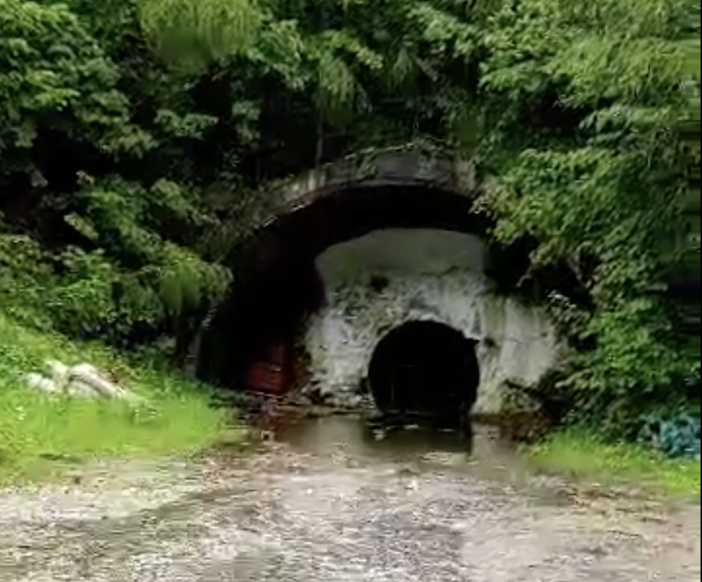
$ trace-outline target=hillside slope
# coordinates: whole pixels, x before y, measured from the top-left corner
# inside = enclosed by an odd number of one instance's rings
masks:
[[[198,450],[216,441],[225,427],[225,412],[211,407],[209,391],[183,378],[152,369],[133,367],[110,351],[99,346],[79,345],[57,335],[41,333],[24,328],[0,311],[0,482],[19,477],[27,477],[52,470],[56,460],[78,462],[99,456],[184,453]],[[25,373],[41,371],[47,359],[56,359],[70,365],[87,361],[118,378],[127,387],[145,398],[146,403],[137,407],[121,402],[48,395],[32,390],[24,385],[23,377]]]

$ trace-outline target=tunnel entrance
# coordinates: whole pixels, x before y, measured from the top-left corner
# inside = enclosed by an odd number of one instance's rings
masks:
[[[282,344],[291,345],[304,327],[307,318],[323,304],[325,292],[315,268],[315,259],[328,248],[341,242],[353,240],[378,230],[423,228],[465,233],[483,233],[490,223],[486,216],[473,212],[473,200],[469,197],[440,188],[413,183],[408,185],[348,186],[316,196],[313,202],[277,216],[271,223],[260,229],[228,258],[235,266],[235,283],[203,331],[197,353],[196,375],[200,380],[236,390],[247,390],[252,365],[267,361],[271,350]]]
[[[473,341],[469,340],[460,332],[448,326],[433,322],[415,321],[404,324],[388,333],[376,347],[369,366],[368,377],[371,392],[380,411],[387,416],[416,417],[443,423],[458,424],[468,415],[476,399],[479,380],[479,370]]]

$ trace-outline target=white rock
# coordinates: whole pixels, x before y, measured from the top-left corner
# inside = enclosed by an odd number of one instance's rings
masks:
[[[48,360],[46,363],[47,376],[51,378],[55,385],[58,391],[65,391],[66,388],[69,381],[70,371],[69,367],[57,360]]]
[[[128,394],[123,388],[103,377],[96,368],[88,364],[81,364],[71,368],[70,374],[72,382],[78,381],[89,386],[95,391],[104,396],[111,398],[125,398]]]
[[[116,383],[111,381],[95,367],[87,363],[82,363],[73,367],[69,367],[57,360],[48,360],[45,364],[45,374],[30,373],[23,378],[28,387],[47,393],[62,393],[68,396],[88,398],[105,398],[125,400],[134,403],[142,403],[146,400],[134,394]]]
[[[86,383],[79,380],[74,379],[66,386],[66,391],[69,395],[78,397],[97,398],[101,397],[101,394],[97,391],[90,385]]]
[[[37,389],[44,392],[50,393],[54,393],[58,391],[56,384],[50,379],[36,373],[30,373],[25,376],[25,382],[30,388]]]
[[[70,368],[70,373],[74,375],[77,374],[90,374],[98,376],[100,373],[96,367],[90,364],[86,363],[81,363]]]

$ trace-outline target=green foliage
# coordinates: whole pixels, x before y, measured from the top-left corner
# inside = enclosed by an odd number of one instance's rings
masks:
[[[196,59],[195,63],[232,55],[243,51],[253,46],[263,23],[263,15],[254,3],[249,0],[209,0],[198,2],[190,0],[141,0],[139,4],[140,19],[146,31],[156,38],[164,51],[172,58]]]
[[[612,443],[590,433],[570,430],[553,435],[545,441],[531,448],[528,452],[529,459],[532,465],[546,471],[564,473],[585,482],[612,485],[664,495],[673,498],[684,498],[699,499],[701,482],[700,463],[699,459],[669,459],[664,457],[657,451],[648,450],[640,445],[620,442]]]
[[[108,180],[103,188],[91,186],[66,198],[77,211],[67,216],[67,222],[81,235],[100,248],[88,251],[72,245],[53,255],[54,275],[49,277],[34,274],[34,283],[41,282],[42,292],[35,295],[36,312],[47,314],[56,329],[74,335],[100,336],[111,341],[117,341],[139,323],[155,327],[167,317],[175,317],[197,310],[201,304],[215,302],[223,295],[230,281],[229,272],[222,267],[203,261],[194,251],[163,238],[151,226],[163,228],[181,223],[192,230],[208,223],[207,219],[177,185],[164,181],[157,182],[149,190],[117,180]],[[27,270],[15,267],[16,271],[27,277]],[[37,257],[30,257],[26,262],[32,263]],[[30,247],[36,256],[37,247]]]
[[[112,178],[106,171],[139,173],[139,165],[156,166],[162,157],[177,154],[174,145],[201,139],[218,119],[199,112],[172,110],[180,95],[160,93],[151,98],[154,111],[140,128],[133,118],[139,114],[131,95],[123,91],[126,73],[108,54],[108,49],[119,54],[128,35],[110,38],[102,47],[94,36],[89,16],[104,15],[97,3],[75,3],[83,18],[62,5],[6,0],[0,6],[0,149],[0,210],[8,210],[0,241],[0,290],[6,310],[42,328],[52,327],[76,336],[98,337],[121,344],[137,325],[159,330],[174,318],[183,317],[221,296],[230,278],[226,270],[203,260],[196,250],[201,232],[216,225],[216,219],[207,212],[193,187],[158,176],[141,181]],[[123,9],[112,16],[110,31],[138,33],[135,12]],[[159,66],[152,56],[150,64],[132,63],[149,73],[146,84],[131,88],[138,96],[149,90],[147,81],[156,79]],[[50,232],[39,215],[48,216],[53,225],[60,219],[59,232]]]
[[[127,99],[115,88],[119,73],[75,15],[62,5],[45,6],[20,0],[3,0],[0,4],[0,91],[0,152],[5,156],[30,148],[42,129],[49,127],[68,132],[77,139],[94,141],[96,146],[106,151],[138,150],[149,146],[149,138],[130,124]]]
[[[481,202],[498,216],[495,237],[507,242],[529,233],[540,243],[532,255],[533,272],[558,264],[569,264],[593,302],[581,324],[568,330],[575,341],[591,340],[589,349],[581,348],[573,363],[575,372],[560,387],[575,391],[579,418],[596,419],[599,427],[632,437],[640,426],[643,412],[657,406],[673,406],[689,396],[683,381],[692,369],[691,355],[683,353],[667,301],[650,295],[653,287],[679,258],[669,244],[683,228],[681,197],[686,187],[685,173],[679,164],[679,122],[689,115],[689,87],[699,87],[699,68],[694,74],[685,61],[689,42],[682,23],[690,3],[664,0],[641,3],[597,2],[582,6],[555,0],[532,0],[506,3],[491,21],[495,28],[488,41],[491,53],[483,62],[482,86],[496,97],[488,99],[483,112],[494,128],[483,142],[482,155],[496,176]],[[522,131],[515,135],[514,125],[518,123]]]
[[[52,285],[54,281],[54,273],[48,254],[36,241],[26,235],[0,234],[0,296],[3,300],[3,306],[5,310],[17,317],[40,328],[44,328],[51,325],[49,317],[44,311],[35,311],[32,307],[41,304],[43,298],[42,287],[36,283],[41,281],[48,285]]]
[[[591,318],[587,331],[598,339],[596,348],[579,356],[578,369],[569,380],[570,385],[579,391],[579,416],[587,415],[603,423],[600,428],[620,436],[635,438],[646,413],[652,410],[666,411],[684,406],[689,396],[685,383],[694,371],[690,358],[676,346],[671,337],[670,322],[664,315],[660,304],[651,298],[626,300],[618,309],[598,312]]]

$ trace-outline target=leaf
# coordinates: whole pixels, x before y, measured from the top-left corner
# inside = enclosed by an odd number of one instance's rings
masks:
[[[75,213],[72,213],[65,216],[64,217],[65,222],[74,228],[78,232],[91,241],[95,242],[99,239],[99,235],[97,231],[90,221]]]

